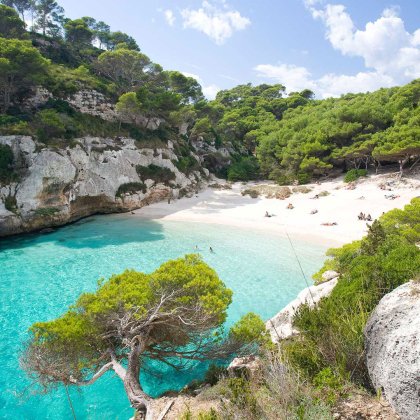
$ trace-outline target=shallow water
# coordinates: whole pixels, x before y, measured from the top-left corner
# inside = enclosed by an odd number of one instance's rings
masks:
[[[98,279],[131,268],[150,273],[166,260],[176,258],[192,252],[197,244],[205,261],[211,265],[234,293],[233,302],[229,310],[228,325],[250,311],[254,311],[266,319],[274,315],[306,286],[288,240],[278,236],[226,226],[179,222],[163,222],[145,221],[125,214],[93,217],[44,235],[29,235],[0,241],[0,364],[2,371],[0,378],[0,418],[29,419],[71,419],[72,415],[63,388],[41,396],[32,394],[28,379],[19,368],[19,353],[27,336],[27,329],[33,322],[48,320],[61,314],[82,292],[94,290]],[[70,394],[78,419],[129,419],[132,414],[120,381],[109,373],[93,385],[81,390],[71,389]],[[145,391],[156,396],[166,390],[179,388],[203,373],[203,368],[198,367],[187,372],[173,372],[161,366],[159,376],[143,376]],[[325,247],[294,240],[294,245],[308,279],[322,264]],[[214,249],[215,254],[209,253],[209,245]]]

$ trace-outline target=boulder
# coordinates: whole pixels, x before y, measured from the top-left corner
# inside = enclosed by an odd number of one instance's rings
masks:
[[[367,322],[364,332],[365,336],[366,358],[369,374],[374,388],[382,393],[400,417],[404,420],[420,419],[420,284],[412,281],[402,285],[383,297]]]
[[[259,371],[261,366],[259,357],[252,355],[247,356],[234,358],[228,367],[228,372],[229,376],[234,377],[243,377],[241,376],[251,377],[255,375]]]
[[[329,281],[338,277],[339,275],[340,274],[333,270],[326,270],[322,275],[322,280],[325,281]]]
[[[303,304],[308,304],[312,307],[324,297],[329,296],[338,281],[338,277],[337,277],[329,281],[304,289],[295,300],[291,301],[288,305],[266,323],[266,327],[270,334],[273,342],[276,343],[297,334],[298,332],[293,326],[293,319],[299,307]]]

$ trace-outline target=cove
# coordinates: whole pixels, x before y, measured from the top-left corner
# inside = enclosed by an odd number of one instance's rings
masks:
[[[46,395],[32,395],[30,381],[19,366],[19,354],[27,337],[27,329],[33,322],[49,320],[61,314],[82,292],[95,290],[98,279],[120,272],[127,268],[150,272],[166,261],[194,252],[196,245],[204,260],[214,268],[220,277],[234,292],[232,304],[229,309],[228,326],[252,310],[267,319],[274,315],[298,294],[306,286],[288,239],[273,234],[219,225],[180,222],[146,221],[130,214],[91,217],[48,234],[30,235],[0,240],[0,361],[2,368],[0,379],[0,418],[39,419],[71,419],[72,415],[63,389],[59,388]],[[134,411],[129,406],[121,381],[110,373],[90,387],[70,390],[77,419],[129,419]],[[142,379],[146,392],[156,396],[167,390],[176,390],[203,374],[203,368],[199,366],[186,372],[175,372],[163,366],[157,366],[158,375],[143,374]],[[325,247],[297,240],[292,240],[308,280],[321,265],[324,258]],[[215,253],[209,252],[210,245]]]

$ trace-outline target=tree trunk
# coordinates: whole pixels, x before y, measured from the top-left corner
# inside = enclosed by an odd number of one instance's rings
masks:
[[[128,357],[128,362],[126,374],[124,381],[124,386],[128,397],[133,408],[135,408],[142,416],[144,420],[153,420],[153,415],[150,404],[152,399],[145,394],[141,387],[139,379],[140,371],[140,362],[141,346],[138,344],[132,347],[131,351]]]

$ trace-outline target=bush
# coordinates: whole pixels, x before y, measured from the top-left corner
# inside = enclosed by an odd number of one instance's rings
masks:
[[[177,161],[173,161],[173,162],[180,172],[182,172],[188,175],[192,172],[200,169],[200,165],[199,164],[195,158],[191,156],[185,156],[178,159],[180,160]]]
[[[140,190],[143,194],[146,193],[147,189],[146,185],[144,183],[134,182],[130,182],[132,183],[127,183],[120,185],[116,193],[116,197],[121,197],[126,194],[134,194],[139,192]]]
[[[311,179],[311,177],[309,173],[303,172],[301,172],[297,174],[297,179],[300,185],[309,183]]]
[[[229,181],[243,181],[254,180],[259,177],[259,167],[257,159],[252,156],[247,157],[243,157],[238,161],[232,164],[228,170],[227,174]]]
[[[9,195],[5,197],[4,203],[6,210],[10,211],[11,212],[16,212],[17,210],[17,204],[16,197],[11,195]]]
[[[62,115],[53,109],[46,109],[39,112],[36,116],[35,122],[37,129],[37,135],[41,141],[47,141],[54,138],[61,138],[66,132],[66,127]]]
[[[36,216],[47,217],[51,217],[55,215],[56,213],[60,212],[60,210],[56,208],[52,207],[46,207],[44,208],[40,208],[35,210],[34,212]]]
[[[147,166],[136,165],[136,170],[140,178],[144,181],[148,179],[152,179],[157,183],[163,183],[169,185],[169,181],[175,180],[176,176],[174,172],[172,172],[169,168],[163,167],[157,165],[151,164]]]
[[[227,376],[227,370],[225,366],[220,366],[215,364],[211,364],[206,372],[204,380],[204,382],[213,386],[214,385],[222,378],[226,376]]]
[[[356,180],[361,177],[366,177],[367,175],[367,170],[363,169],[351,169],[345,174],[344,181],[345,182],[347,183],[352,182]]]
[[[334,405],[337,401],[343,394],[343,383],[341,379],[334,373],[330,367],[328,367],[320,371],[314,378],[313,383],[316,389],[321,392],[323,396],[323,400],[327,402],[330,405]]]
[[[244,189],[241,194],[244,195],[242,196],[248,195],[252,198],[258,198],[260,194],[257,190],[253,189]]]
[[[11,179],[13,171],[12,172],[12,167],[14,160],[13,152],[10,146],[6,145],[0,144],[0,182],[7,182]]]

